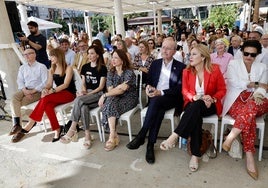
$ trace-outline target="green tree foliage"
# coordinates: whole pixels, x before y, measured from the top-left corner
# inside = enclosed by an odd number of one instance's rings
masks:
[[[91,17],[91,21],[92,35],[95,36],[96,36],[100,27],[101,28],[104,30],[108,29],[111,33],[112,29],[112,17],[107,15],[99,14],[95,14]]]
[[[128,19],[140,17],[147,17],[148,16],[148,12],[142,12],[140,13],[136,13],[125,15],[124,17]]]
[[[231,5],[221,5],[212,7],[208,18],[202,22],[203,26],[206,28],[208,27],[210,23],[214,23],[215,27],[218,28],[224,25],[224,24],[228,24],[229,28],[232,28],[234,25],[238,15],[238,9],[237,5],[233,4]]]
[[[61,19],[62,18],[57,18],[54,20],[52,21],[54,22],[62,25],[62,28],[58,29],[52,29],[52,31],[58,31],[63,32],[67,34],[69,33],[69,29],[68,25],[66,21]]]

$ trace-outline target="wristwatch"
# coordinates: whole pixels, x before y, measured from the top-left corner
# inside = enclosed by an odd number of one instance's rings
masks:
[[[259,82],[255,82],[255,88],[259,87]]]

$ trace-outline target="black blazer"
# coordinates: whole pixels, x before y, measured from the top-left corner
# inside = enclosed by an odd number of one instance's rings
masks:
[[[233,47],[231,46],[229,47],[227,52],[233,55],[234,57]],[[240,47],[239,48],[240,50]]]
[[[185,69],[185,64],[182,63],[174,59],[173,60],[172,65],[170,78],[169,83],[169,89],[163,90],[165,96],[178,97],[180,94],[181,96],[182,84],[182,74],[184,67]],[[148,84],[154,87],[157,87],[157,83],[158,84],[162,66],[163,59],[158,59],[151,63],[151,65],[147,76],[147,84]]]

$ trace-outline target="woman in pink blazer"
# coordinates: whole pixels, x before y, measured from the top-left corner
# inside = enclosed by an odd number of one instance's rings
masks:
[[[179,136],[186,139],[191,138],[191,142],[190,144],[192,156],[189,165],[190,170],[193,172],[197,171],[198,165],[199,157],[201,157],[200,149],[202,138],[202,118],[216,113],[219,117],[222,112],[222,106],[221,99],[225,96],[226,90],[225,82],[222,74],[217,64],[211,64],[211,61],[209,51],[207,47],[199,43],[196,47],[192,48],[190,55],[190,62],[187,68],[183,70],[182,88],[182,92],[184,99],[184,112],[182,116],[181,120],[178,126],[175,130],[169,137],[169,138],[161,143],[160,148],[163,150],[167,150],[174,147],[177,141]]]

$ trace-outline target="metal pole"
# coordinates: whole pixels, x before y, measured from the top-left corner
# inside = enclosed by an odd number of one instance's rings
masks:
[[[156,13],[155,6],[156,2],[152,2],[153,6],[154,22],[154,35],[156,39],[157,30],[156,32]]]
[[[250,31],[251,29],[250,22],[251,14],[252,4],[252,0],[250,0],[248,14],[247,26],[247,30]]]

